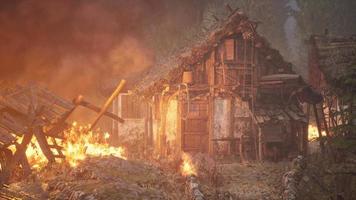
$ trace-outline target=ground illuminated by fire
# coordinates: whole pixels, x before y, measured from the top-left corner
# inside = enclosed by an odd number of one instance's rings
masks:
[[[56,143],[63,147],[62,151],[65,156],[65,160],[71,167],[75,167],[82,161],[89,157],[115,156],[124,159],[128,159],[125,155],[125,151],[123,147],[114,147],[109,145],[107,141],[111,136],[107,133],[100,133],[95,131],[91,131],[87,132],[90,126],[81,126],[74,122],[73,122],[71,127],[64,133],[66,139],[62,141],[56,139]],[[40,169],[47,165],[48,162],[35,138],[33,138],[26,151],[27,158],[30,164],[34,169]],[[51,146],[55,142],[50,140],[48,142]],[[56,151],[52,153],[57,154]],[[58,160],[60,162],[64,161]]]

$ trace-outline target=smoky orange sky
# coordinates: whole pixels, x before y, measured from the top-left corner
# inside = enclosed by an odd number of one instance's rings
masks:
[[[181,1],[149,0],[46,0],[14,0],[12,1],[1,1],[0,9],[0,79],[21,82],[34,81],[44,85],[56,93],[68,98],[72,98],[78,94],[83,94],[87,96],[100,96],[106,86],[117,82],[122,78],[137,81],[154,62],[156,56],[147,41],[147,31],[153,24],[164,24],[162,32],[173,33],[178,32],[180,24],[189,23],[190,14],[196,12],[189,6],[192,1],[186,0]]]

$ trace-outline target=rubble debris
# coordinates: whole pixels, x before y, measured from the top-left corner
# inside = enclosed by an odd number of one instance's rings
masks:
[[[27,200],[34,200],[36,199],[27,194],[23,192],[17,192],[10,189],[8,185],[1,185],[0,188],[0,199],[5,200],[14,200],[18,199]]]
[[[187,195],[190,200],[205,200],[204,195],[199,188],[199,184],[196,177],[193,175],[187,177],[186,186],[186,191]]]
[[[40,171],[37,175],[37,179],[31,180],[31,179],[10,185],[15,189],[28,192],[35,191],[31,187],[35,185],[42,187],[43,193],[33,194],[39,199],[44,192],[48,194],[48,199],[69,199],[73,200],[82,199],[148,199],[171,199],[175,200],[184,199],[184,182],[181,181],[181,177],[176,174],[166,172],[157,167],[149,164],[145,164],[141,161],[131,161],[111,156],[99,158],[88,158],[80,163],[76,168],[69,168],[59,164],[55,165],[51,168]],[[30,188],[33,190],[27,191]]]
[[[303,176],[303,172],[306,167],[306,163],[303,156],[299,156],[293,160],[292,165],[292,169],[284,174],[283,177],[283,200],[293,200],[297,199],[298,193],[298,185]]]
[[[274,200],[280,200],[282,197],[281,192],[282,184],[281,179],[286,170],[289,162],[271,162],[257,163],[251,162],[247,164],[233,163],[221,163],[216,166],[219,174],[218,178],[222,179],[217,186],[209,188],[203,188],[203,192],[207,197],[207,199],[229,199],[237,200],[241,199],[246,200],[259,200],[263,199]]]
[[[2,148],[3,152],[8,151],[10,145],[14,145],[16,147],[16,151],[5,157],[6,164],[2,166],[0,181],[7,182],[13,170],[20,164],[27,175],[32,172],[25,154],[27,148],[33,137],[35,137],[43,153],[49,162],[54,163],[56,158],[64,158],[61,148],[56,142],[56,139],[63,139],[62,131],[68,127],[64,120],[74,111],[75,107],[69,102],[53,94],[46,89],[33,84],[26,86],[21,86],[17,85],[13,86],[8,86],[1,85],[0,92],[0,127],[1,135],[12,136],[16,138],[9,143],[10,139],[1,142],[7,145]],[[48,143],[47,138],[51,138],[53,142],[52,146]]]
[[[34,137],[37,148],[41,150],[43,154],[50,164],[56,162],[56,159],[64,159],[63,146],[60,145],[61,140],[65,139],[63,132],[71,126],[66,121],[67,119],[80,104],[75,101],[74,104],[60,97],[55,95],[50,91],[35,84],[30,84],[25,86],[6,84],[0,84],[0,154],[1,158],[0,183],[4,183],[8,182],[11,175],[19,165],[23,169],[25,177],[30,174],[31,170],[26,153],[28,146],[32,143]],[[113,98],[117,96],[125,83],[124,79],[119,85],[117,89],[101,109],[92,105],[88,102],[84,102],[86,106],[88,104],[98,109],[99,114],[94,122],[88,130],[92,129],[100,118],[104,115],[108,116],[122,123],[124,121],[117,116],[106,111],[108,107],[111,103]]]

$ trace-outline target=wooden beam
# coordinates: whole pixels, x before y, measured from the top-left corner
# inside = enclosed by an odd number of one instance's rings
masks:
[[[38,143],[41,149],[41,150],[49,162],[50,163],[54,163],[55,161],[54,155],[53,154],[47,141],[47,139],[42,130],[41,127],[35,127],[34,130],[33,130]]]
[[[183,147],[182,144],[182,119],[183,121],[182,116],[182,101],[179,101],[178,99],[178,104],[177,121],[177,136],[176,141],[177,139],[178,154],[180,155],[182,152]],[[179,95],[178,98],[179,100]]]
[[[258,147],[259,153],[259,161],[263,161],[264,157],[263,152],[263,138],[262,138],[263,136],[262,131],[260,127],[258,127],[258,143],[259,149]]]
[[[24,172],[24,175],[25,177],[31,174],[31,167],[26,156],[25,151],[19,151],[20,157],[19,164],[21,165]]]
[[[108,107],[112,104],[113,100],[117,97],[125,85],[126,81],[125,80],[121,80],[121,81],[114,92],[112,94],[107,100],[99,113],[97,117],[91,125],[89,131],[93,129],[96,125],[100,119],[107,111]]]
[[[74,104],[82,106],[91,110],[95,112],[99,113],[101,112],[101,108],[92,104],[89,102],[84,100],[83,97],[84,96],[78,96],[77,98],[73,100],[73,102]],[[121,123],[124,123],[124,119],[121,118],[113,113],[106,111],[105,110],[104,115],[113,119]]]
[[[321,152],[323,155],[325,152],[325,148],[324,141],[322,137],[321,127],[320,120],[319,116],[318,115],[316,104],[313,104],[313,108],[316,122],[317,126],[318,133],[320,146]]]
[[[214,143],[213,138],[214,128],[213,124],[214,118],[214,99],[213,94],[211,94],[209,98],[208,112],[209,116],[208,123],[208,129],[209,133],[208,140],[209,138],[208,151],[210,156],[213,156],[214,152]],[[212,93],[214,92],[210,92]]]
[[[149,108],[148,115],[148,144],[151,148],[154,144],[154,140],[153,142],[154,135],[153,130],[153,111],[152,106],[154,105],[147,105],[149,106],[148,110]]]

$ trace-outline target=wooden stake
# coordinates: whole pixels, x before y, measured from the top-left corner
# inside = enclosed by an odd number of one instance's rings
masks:
[[[114,92],[112,94],[107,100],[99,113],[97,117],[94,121],[90,127],[91,128],[87,131],[91,131],[96,125],[100,119],[106,112],[108,108],[112,103],[113,101],[119,94],[123,88],[126,82],[125,80],[121,80],[120,84],[118,86]]]

